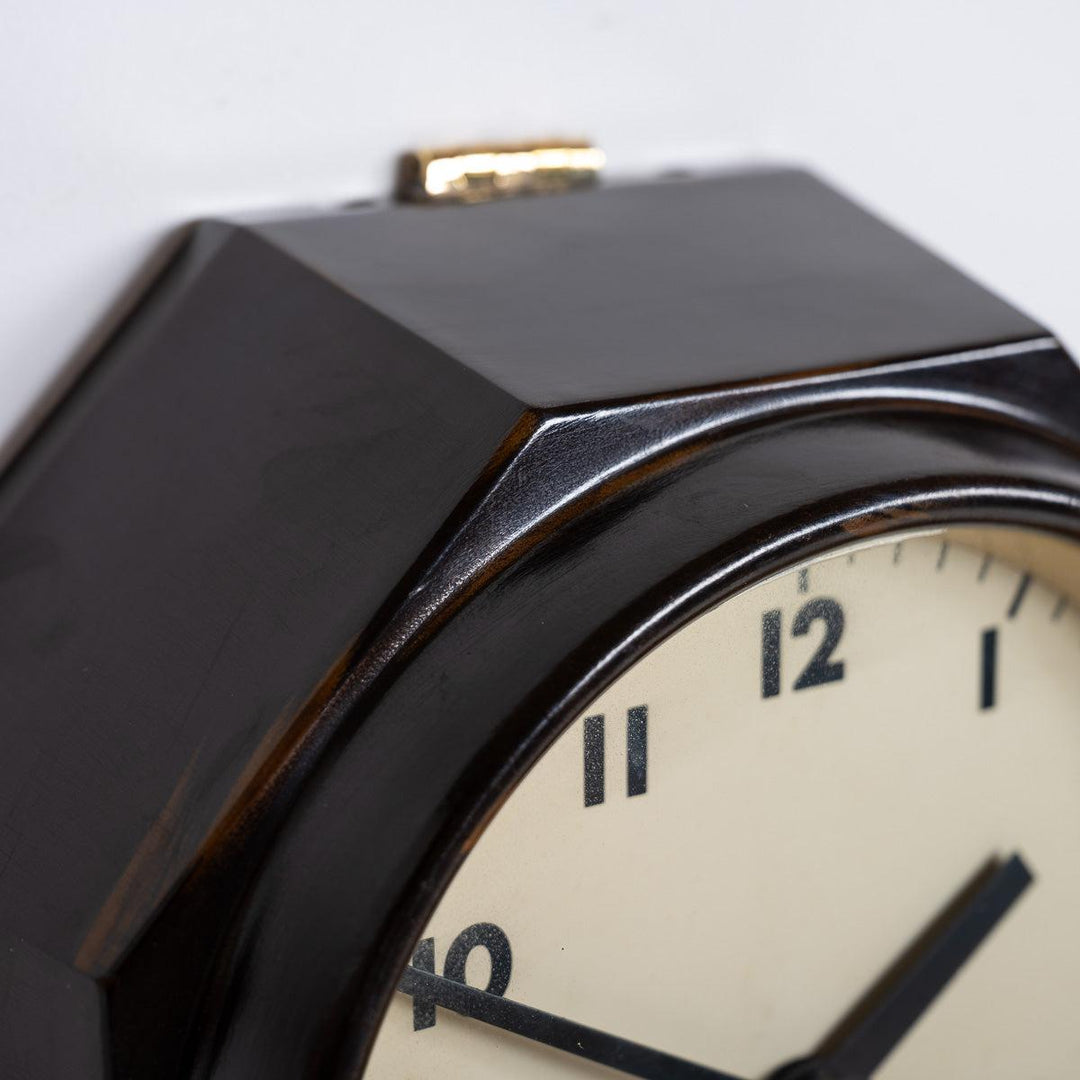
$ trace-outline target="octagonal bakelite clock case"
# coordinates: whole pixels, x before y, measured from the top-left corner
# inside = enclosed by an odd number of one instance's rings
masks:
[[[819,822],[802,780],[815,751],[795,727],[803,716],[885,714],[917,688],[935,686],[970,724],[1025,713],[1016,685],[1056,718],[1074,697],[1075,616],[1080,518],[1080,375],[1046,330],[805,172],[764,169],[458,207],[373,206],[250,224],[202,223],[2,478],[0,504],[0,1074],[13,1077],[153,1080],[323,1077],[457,1075],[617,1075],[558,1050],[495,1047],[484,1024],[451,1016],[420,982],[394,997],[403,971],[468,981],[496,996],[559,1013],[564,985],[588,1005],[582,970],[556,967],[529,982],[545,913],[560,912],[566,965],[619,920],[610,897],[648,893],[630,867],[599,900],[587,867],[624,834],[586,846],[576,823],[635,813],[647,873],[671,891],[635,916],[691,924],[709,972],[731,938],[770,951],[745,908],[724,913],[725,880],[757,882],[745,903],[769,907],[765,866],[795,859],[763,818],[738,825],[743,863],[730,854],[717,798],[768,757],[726,757],[768,724],[753,718],[776,701],[770,753],[784,760],[759,813],[795,800],[806,821]],[[686,1001],[648,999],[667,977],[655,955],[625,942],[621,954],[599,957],[645,1011],[619,1030],[599,1006],[577,1019],[707,1066],[699,1075],[768,1074],[815,1045],[792,1046],[767,1064],[752,1046],[711,1053],[649,1028],[651,1014],[675,1024]],[[728,777],[694,796],[692,764],[674,765],[674,712],[703,717],[730,691],[750,734],[707,723],[689,757],[730,763]],[[519,889],[505,916],[459,904],[473,847],[492,872],[530,881],[542,847],[551,891]],[[817,767],[834,793],[866,772],[846,727]],[[985,858],[1020,852],[1046,895],[1050,842],[993,832]],[[411,1040],[441,1039],[436,1073],[394,1048],[400,1019]],[[447,927],[425,931],[442,896],[471,925],[453,955]],[[1066,638],[1014,635],[1021,603]],[[929,756],[893,744],[874,784]],[[697,983],[688,1031],[708,1033],[712,990]],[[872,811],[867,793],[829,819],[836,835]],[[681,903],[692,886],[717,905],[704,928]],[[714,852],[724,860],[720,882],[678,877]],[[812,863],[786,892],[791,908],[821,885]],[[731,1001],[773,1001],[752,986],[747,965]],[[873,641],[890,642],[891,667],[864,660]],[[904,933],[938,913],[917,896]],[[911,626],[896,614],[923,602],[937,614]],[[950,661],[912,661],[923,638]],[[995,558],[984,611],[972,590]],[[663,800],[680,775],[690,810]],[[891,843],[903,848],[908,813],[889,823]],[[977,781],[950,767],[952,798]],[[544,811],[545,792],[566,788],[568,803]],[[672,837],[691,835],[705,845],[687,854]],[[874,603],[894,613],[873,633]],[[955,888],[979,868],[958,864]],[[877,866],[868,841],[858,870]]]

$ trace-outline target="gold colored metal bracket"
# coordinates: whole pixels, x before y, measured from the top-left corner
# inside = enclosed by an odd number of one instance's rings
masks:
[[[403,156],[400,162],[396,195],[400,201],[439,203],[476,203],[528,194],[563,192],[594,184],[605,162],[604,151],[584,143],[462,147],[413,151]]]

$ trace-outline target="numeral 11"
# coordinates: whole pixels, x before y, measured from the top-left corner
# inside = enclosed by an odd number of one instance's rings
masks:
[[[586,807],[604,803],[606,787],[605,766],[605,718],[602,714],[585,718],[583,726],[583,771],[584,803]],[[631,797],[643,794],[647,791],[647,707],[642,705],[630,708],[627,712],[627,796]]]

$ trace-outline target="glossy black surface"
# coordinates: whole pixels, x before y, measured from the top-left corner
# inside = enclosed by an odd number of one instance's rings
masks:
[[[806,172],[777,170],[624,186],[548,199],[519,199],[485,207],[397,208],[304,218],[261,225],[255,231],[355,297],[375,307],[530,405],[545,407],[640,396],[940,352],[1038,336],[1039,326]]]
[[[137,1078],[350,1076],[362,1063],[373,1028],[427,911],[507,782],[618,672],[696,611],[765,574],[848,537],[941,520],[1011,520],[1074,532],[1079,504],[1080,381],[1073,363],[1042,330],[802,174],[767,173],[456,210],[398,209],[256,228],[206,225],[7,474],[0,489],[0,823],[0,1075]],[[564,264],[541,258],[532,270],[477,266],[480,242],[527,254],[587,217],[567,289],[540,289]],[[342,265],[379,287],[361,303],[331,279]],[[537,341],[577,341],[557,358]],[[657,307],[643,322],[640,299],[652,287]]]

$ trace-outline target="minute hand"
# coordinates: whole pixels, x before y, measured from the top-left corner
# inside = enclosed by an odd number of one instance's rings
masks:
[[[646,1080],[737,1080],[730,1075],[545,1012],[522,1004],[413,967],[407,967],[396,989],[410,996],[423,996],[437,1005],[465,1016]]]
[[[1019,856],[1014,854],[960,901],[925,937],[912,960],[876,989],[865,1013],[811,1058],[776,1074],[775,1080],[868,1080],[923,1014],[1033,881],[1032,874]]]

